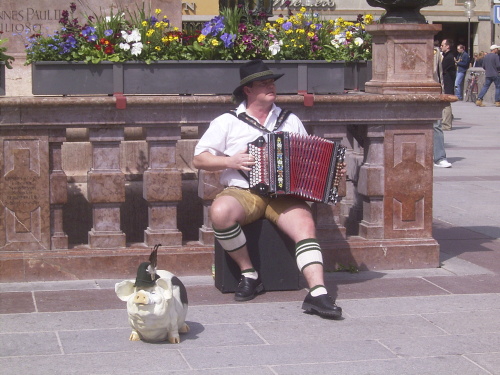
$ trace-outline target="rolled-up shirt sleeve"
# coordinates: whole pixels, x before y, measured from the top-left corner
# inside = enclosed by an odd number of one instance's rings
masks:
[[[208,152],[214,155],[219,156],[224,156],[226,148],[227,130],[227,126],[222,119],[225,115],[219,117],[212,121],[209,127],[200,139],[198,143],[195,148],[194,155],[198,155],[204,152]]]

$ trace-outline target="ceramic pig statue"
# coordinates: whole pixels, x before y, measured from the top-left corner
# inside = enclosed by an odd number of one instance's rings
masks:
[[[170,272],[162,270],[156,270],[156,252],[159,244],[151,254],[149,262],[141,263],[138,269],[136,280],[125,280],[115,285],[115,292],[120,299],[127,302],[127,309],[132,332],[129,339],[133,341],[142,340],[150,342],[158,342],[167,340],[171,343],[180,343],[179,333],[188,333],[189,328],[185,321],[188,305],[186,288],[178,278]]]

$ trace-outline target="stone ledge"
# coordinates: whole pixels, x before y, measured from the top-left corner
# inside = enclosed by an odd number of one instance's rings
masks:
[[[0,282],[20,282],[99,279],[120,279],[135,274],[138,264],[148,259],[151,249],[141,244],[133,248],[93,250],[86,245],[67,250],[53,251],[5,252],[0,255]],[[369,270],[408,269],[434,268],[439,267],[439,245],[435,240],[411,239],[406,240],[376,241],[354,237],[349,240],[341,240],[322,243],[325,271],[331,271],[337,269],[339,265],[348,266],[352,265],[363,271]],[[210,275],[214,257],[214,246],[204,246],[194,242],[185,245],[181,248],[173,247],[161,247],[157,258],[159,267],[170,271],[179,276],[191,276]]]

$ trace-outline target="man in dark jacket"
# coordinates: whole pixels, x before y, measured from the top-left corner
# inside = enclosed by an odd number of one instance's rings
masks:
[[[441,42],[442,62],[443,86],[444,94],[454,95],[454,92],[456,75],[455,56],[451,50],[453,43],[450,39],[445,39]],[[452,130],[452,119],[453,117],[452,112],[451,105],[447,106],[443,112],[442,127],[443,130]]]

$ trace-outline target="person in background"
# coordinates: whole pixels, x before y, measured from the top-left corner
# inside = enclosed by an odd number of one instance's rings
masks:
[[[442,75],[443,77],[442,82],[443,90],[444,94],[455,95],[454,89],[455,85],[456,74],[455,57],[452,51],[453,41],[447,39],[443,39],[441,43],[442,61],[441,59]],[[452,109],[450,103],[443,111],[442,125],[442,129],[447,131],[452,129],[452,122],[453,118]]]
[[[434,167],[449,168],[453,165],[447,161],[446,154],[444,144],[444,134],[442,128],[442,119],[441,119],[434,122],[433,127],[433,134],[434,142],[433,153]],[[441,84],[441,90],[443,90],[442,81],[443,83],[442,66],[442,56],[439,47],[439,41],[435,41],[434,48],[433,72],[433,76],[435,81]],[[443,109],[443,116],[445,112]]]
[[[463,84],[466,72],[469,67],[470,59],[469,55],[465,50],[465,46],[461,44],[457,45],[457,50],[458,54],[455,60],[457,68],[455,83],[455,94],[459,100],[463,100]]]
[[[477,54],[477,58],[474,60],[473,67],[478,68],[482,67],[483,63],[483,60],[485,53],[482,51]]]
[[[483,59],[483,67],[485,71],[485,81],[483,86],[478,96],[478,100],[476,102],[476,106],[484,107],[483,99],[492,83],[496,84],[495,85],[495,103],[496,107],[500,107],[500,57],[498,53],[500,47],[497,45],[493,45],[489,48],[491,52],[487,54]]]

